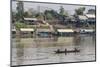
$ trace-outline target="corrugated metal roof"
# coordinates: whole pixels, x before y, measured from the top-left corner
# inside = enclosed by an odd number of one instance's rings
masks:
[[[95,18],[95,14],[86,14],[86,17],[89,18]]]
[[[86,16],[82,15],[78,15],[79,19],[84,20],[88,19],[87,18]]]
[[[93,29],[82,29],[79,31],[91,32],[96,31]]]
[[[71,19],[71,21],[75,21],[75,17],[71,15],[70,17],[69,15],[69,19]]]
[[[37,20],[37,18],[24,18],[24,20]]]
[[[74,32],[74,30],[72,29],[59,29],[56,31],[61,32]]]
[[[35,31],[40,32],[51,32],[51,30],[49,29],[38,29]]]
[[[20,31],[34,31],[34,29],[32,28],[21,28]]]
[[[16,29],[12,29],[12,31],[16,31]]]

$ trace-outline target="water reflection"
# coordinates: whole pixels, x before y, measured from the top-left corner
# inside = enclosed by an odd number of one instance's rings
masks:
[[[57,36],[49,38],[33,37],[35,38],[22,38],[16,39],[18,38],[13,39],[13,45],[13,49],[17,51],[12,53],[14,54],[12,55],[16,55],[16,58],[12,60],[14,60],[16,61],[11,63],[14,65],[19,65],[34,64],[52,63],[66,62],[70,62],[85,61],[90,61],[95,60],[95,36],[85,35],[73,35],[75,36],[63,37],[57,37]],[[67,53],[66,55],[64,54],[55,54],[54,51],[58,49],[63,50],[67,49],[68,50],[73,50],[75,48],[80,49],[80,52],[76,53]],[[14,47],[15,45],[18,47]]]
[[[16,52],[17,50],[16,56],[17,54],[16,61],[17,61],[16,64],[21,65],[23,61],[22,57],[24,56],[24,46],[22,42],[21,44],[21,38],[20,37],[18,38],[17,36],[16,41],[17,42],[19,43],[17,44],[16,45],[16,49],[17,47]]]

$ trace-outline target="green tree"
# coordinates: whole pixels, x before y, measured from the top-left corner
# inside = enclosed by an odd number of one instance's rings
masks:
[[[17,6],[17,10],[16,17],[17,21],[24,22],[23,19],[24,21],[23,14],[23,2],[22,1],[18,1]]]
[[[83,15],[85,10],[85,7],[81,7],[77,9],[75,9],[75,14],[78,15]]]
[[[68,12],[66,11],[65,10],[61,5],[59,14],[62,16],[68,16]]]
[[[26,27],[26,24],[24,23],[16,22],[15,25],[17,30],[20,30],[18,29],[22,28]]]
[[[44,14],[42,13],[37,13],[35,17],[40,20],[43,20],[44,18]]]
[[[36,13],[37,12],[31,12],[25,11],[23,15],[25,16],[23,17],[32,17],[30,18],[35,17]]]
[[[47,16],[46,14],[47,19],[53,19],[53,18],[52,14],[48,13],[47,12]]]
[[[34,16],[36,13],[35,9],[34,11],[33,8],[29,8],[27,12],[28,13],[28,17],[34,17]]]
[[[61,5],[59,14],[62,16],[64,15],[64,9]]]
[[[12,22],[13,24],[16,20],[16,12],[12,11]]]
[[[66,21],[65,20],[66,18],[64,17],[68,16],[68,12],[66,11],[65,10],[62,5],[59,10],[60,10],[59,15],[60,15],[59,19],[60,19],[62,23]]]
[[[56,12],[58,11],[51,10],[51,14],[52,14],[54,18],[58,18],[60,15]]]
[[[29,17],[29,15],[27,11],[25,12],[24,13],[24,17]]]
[[[52,19],[53,19],[53,14],[52,16],[51,10],[45,10],[44,15],[45,13],[45,19],[49,19],[47,20]]]
[[[52,10],[45,10],[44,14],[47,20],[48,19],[56,19],[60,16],[56,11]]]

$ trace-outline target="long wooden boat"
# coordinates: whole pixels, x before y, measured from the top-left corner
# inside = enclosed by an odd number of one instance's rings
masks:
[[[59,49],[57,51],[53,51],[57,54],[64,53],[73,53],[80,52],[80,50],[75,48],[74,50],[70,50],[64,49],[66,50],[62,51]]]

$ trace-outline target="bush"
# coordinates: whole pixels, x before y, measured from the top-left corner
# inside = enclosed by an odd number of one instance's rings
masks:
[[[15,23],[16,29],[25,28],[26,26],[26,24],[24,23],[17,22]]]

